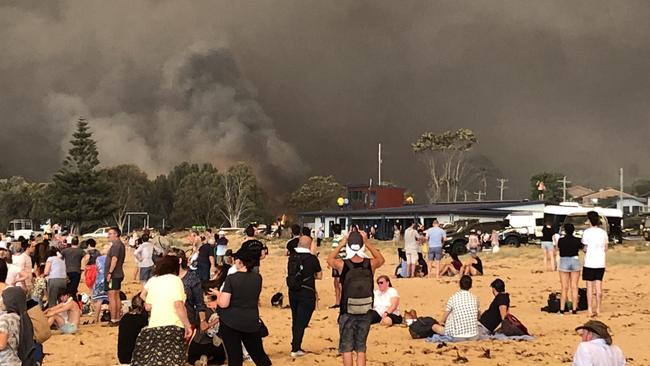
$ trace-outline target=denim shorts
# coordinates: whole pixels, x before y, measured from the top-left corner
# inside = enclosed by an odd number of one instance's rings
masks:
[[[553,242],[543,241],[542,240],[541,245],[542,249],[547,250],[552,250],[554,247]]]
[[[428,257],[429,261],[440,261],[442,257],[442,247],[429,247],[428,250]]]
[[[581,268],[580,263],[579,257],[577,256],[573,256],[575,257],[560,257],[559,266],[558,270],[561,272],[579,272]]]
[[[353,351],[366,353],[366,345],[367,339],[370,329],[371,321],[370,317],[366,314],[353,315],[349,314],[341,314],[338,319],[340,336],[339,349],[339,353],[348,353]]]

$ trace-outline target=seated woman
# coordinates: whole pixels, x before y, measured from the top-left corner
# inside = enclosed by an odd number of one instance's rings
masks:
[[[57,305],[47,309],[44,313],[48,320],[50,326],[55,325],[64,334],[75,334],[78,328],[81,315],[81,310],[78,304],[67,290],[64,290],[59,293],[58,298],[59,303]]]
[[[449,254],[453,260],[449,263],[443,265],[440,270],[440,276],[450,276],[452,277],[460,273],[460,272],[462,268],[462,263],[458,257],[458,255],[454,253]]]
[[[492,334],[495,330],[502,322],[508,312],[510,303],[509,294],[505,292],[505,282],[497,277],[490,285],[494,298],[486,311],[482,313],[479,319],[480,326],[479,327],[479,334],[483,335]]]
[[[142,298],[140,292],[132,298],[130,311],[122,317],[119,324],[118,339],[118,358],[121,364],[130,364],[132,359],[133,350],[134,350],[137,338],[141,330],[148,325],[148,314],[145,308],[144,301]]]
[[[371,324],[375,324],[379,323],[385,326],[389,326],[402,323],[403,319],[398,309],[399,303],[399,297],[398,292],[394,289],[388,276],[383,275],[378,277],[377,281],[378,289],[374,291],[374,309],[369,311],[369,315],[371,319]]]
[[[483,275],[483,267],[482,262],[477,253],[471,253],[470,258],[467,263],[463,266],[461,270],[461,274],[473,276]]]

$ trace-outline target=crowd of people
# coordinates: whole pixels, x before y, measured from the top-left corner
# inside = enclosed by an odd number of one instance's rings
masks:
[[[273,364],[264,348],[264,337],[270,333],[259,314],[259,301],[264,282],[260,270],[268,253],[268,247],[258,239],[256,226],[248,225],[239,249],[233,252],[224,232],[190,230],[188,237],[189,250],[154,245],[149,231],[123,239],[119,228],[110,228],[107,244],[99,248],[92,238],[82,243],[76,238],[58,234],[19,240],[17,244],[0,248],[0,365],[38,365],[43,359],[43,345],[51,328],[71,335],[78,332],[84,309],[78,289],[82,280],[91,291],[92,322],[105,322],[104,326],[118,327],[118,359],[122,364],[155,365],[215,364],[242,365],[246,359],[263,366]],[[332,308],[338,309],[339,350],[344,365],[366,365],[368,335],[374,323],[387,327],[408,323],[400,310],[400,296],[388,275],[374,275],[385,262],[383,254],[369,241],[371,234],[352,225],[346,234],[338,224],[332,226],[332,249],[325,261],[331,271],[335,296]],[[472,231],[468,239],[469,259],[464,263],[452,251],[450,263],[442,263],[446,234],[436,220],[426,230],[415,221],[403,233],[407,277],[414,277],[425,247],[429,278],[457,276],[460,289],[450,297],[441,316],[431,327],[431,332],[455,341],[472,341],[493,334],[510,314],[510,298],[504,281],[497,278],[490,283],[493,300],[485,311],[481,312],[478,298],[471,292],[474,276],[484,275],[480,234]],[[569,299],[576,305],[580,269],[579,251],[586,251],[582,275],[587,284],[589,316],[599,316],[601,309],[607,235],[599,226],[598,215],[590,212],[588,216],[592,226],[584,232],[581,240],[574,237],[574,229],[569,223],[563,227],[564,235],[542,246],[546,263],[558,269],[562,291],[561,313]],[[286,286],[291,314],[291,358],[307,356],[303,341],[319,298],[316,282],[322,279],[319,232],[294,224],[290,229],[292,237],[286,244],[287,269]],[[625,363],[621,349],[613,345],[608,327],[597,319],[576,328],[582,340],[574,356],[574,365],[621,365]],[[124,301],[125,261],[131,256],[136,265],[140,290],[130,301]],[[545,253],[558,250],[557,266]]]

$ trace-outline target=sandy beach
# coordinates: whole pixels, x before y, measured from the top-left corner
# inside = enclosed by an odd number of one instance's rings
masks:
[[[573,329],[587,320],[586,311],[575,315],[562,315],[544,313],[540,311],[551,291],[560,291],[558,272],[540,272],[541,252],[537,247],[505,248],[497,254],[482,254],[486,275],[474,278],[472,292],[480,299],[482,311],[487,309],[492,298],[489,283],[498,277],[504,280],[511,297],[511,312],[521,320],[535,337],[534,341],[527,342],[505,341],[485,341],[448,345],[443,347],[420,340],[413,340],[404,326],[387,327],[373,326],[368,341],[368,364],[388,366],[407,365],[454,365],[458,355],[466,357],[471,365],[524,365],[531,364],[554,365],[569,364],[579,340]],[[317,283],[320,301],[305,336],[303,348],[311,354],[296,361],[289,357],[291,333],[291,310],[271,308],[270,299],[275,292],[284,292],[287,305],[285,280],[286,262],[282,241],[270,243],[271,252],[260,268],[265,282],[261,298],[261,315],[271,333],[264,343],[267,352],[275,365],[341,365],[341,360],[337,353],[338,341],[337,319],[338,311],[328,308],[334,301],[331,273],[326,267],[325,258],[330,249],[327,240],[321,248],[320,258],[324,271],[323,280]],[[604,310],[599,318],[612,328],[615,343],[621,347],[630,365],[650,365],[650,350],[644,346],[650,335],[650,309],[648,305],[650,289],[650,249],[630,242],[624,246],[618,246],[608,252],[608,265],[604,285]],[[45,345],[45,365],[116,365],[117,328],[108,328],[97,325],[82,325],[78,335],[61,335],[57,332]],[[439,281],[428,278],[392,280],[401,297],[400,310],[415,309],[419,315],[441,318],[446,299],[457,290],[457,277]],[[397,263],[396,251],[392,245],[384,242],[378,245],[388,261],[376,274],[392,274]],[[141,285],[133,280],[133,261],[128,256],[125,292],[130,296],[138,292]],[[488,349],[490,358],[484,357]],[[90,319],[84,316],[82,323]]]

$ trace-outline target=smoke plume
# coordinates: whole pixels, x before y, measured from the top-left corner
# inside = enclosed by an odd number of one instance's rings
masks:
[[[650,111],[650,3],[631,1],[540,1],[323,1],[140,1],[40,1],[0,2],[0,122],[4,128],[0,138],[3,174],[21,174],[33,179],[45,179],[60,167],[75,118],[82,115],[91,120],[104,165],[134,162],[151,174],[163,173],[179,161],[209,161],[222,168],[240,159],[253,164],[265,183],[287,191],[304,174],[334,175],[344,182],[366,182],[376,175],[376,143],[383,142],[383,177],[423,195],[427,175],[409,148],[424,131],[439,132],[464,126],[474,130],[480,141],[476,152],[482,161],[509,180],[506,199],[527,195],[529,176],[543,170],[563,171],[573,183],[595,186],[616,185],[618,168],[625,167],[628,181],[650,175],[650,168],[643,160],[650,152],[647,136]],[[494,171],[488,182],[488,197],[497,197]]]

